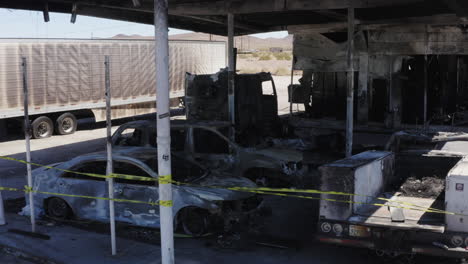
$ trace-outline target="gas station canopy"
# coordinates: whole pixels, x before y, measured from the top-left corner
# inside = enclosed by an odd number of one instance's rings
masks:
[[[288,26],[309,25],[315,25],[319,27],[334,27],[341,25],[346,26],[347,12],[346,7],[355,7],[356,24],[383,24],[390,23],[394,20],[425,23],[426,20],[432,23],[451,24],[463,22],[468,12],[468,1],[446,0],[223,0],[169,0],[169,22],[171,27],[176,28],[221,35],[227,35],[226,26],[228,13],[235,14],[235,35],[241,35],[274,31],[287,30]],[[65,0],[2,0],[0,4],[0,8],[32,10],[66,13],[135,22],[147,24],[153,24],[153,0],[85,0],[81,1]]]

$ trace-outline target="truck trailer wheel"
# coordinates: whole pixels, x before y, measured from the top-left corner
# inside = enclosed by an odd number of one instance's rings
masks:
[[[61,115],[56,119],[55,128],[57,134],[64,135],[72,134],[76,131],[77,127],[77,120],[75,116],[71,113],[65,113]]]
[[[32,125],[32,134],[33,138],[38,139],[45,138],[49,137],[53,135],[53,123],[51,119],[49,117],[45,116],[40,116],[33,121],[31,127]]]

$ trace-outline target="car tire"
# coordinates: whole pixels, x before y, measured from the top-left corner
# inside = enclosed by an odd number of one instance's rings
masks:
[[[46,212],[48,216],[52,218],[64,220],[65,219],[69,219],[72,215],[72,211],[70,207],[65,200],[61,199],[62,198],[52,197],[54,198],[49,198],[46,202]]]
[[[55,130],[57,134],[62,135],[67,135],[72,134],[76,131],[77,127],[77,120],[75,116],[71,113],[64,113],[57,118],[55,124]]]
[[[200,208],[194,207],[189,207],[185,208],[181,211],[180,218],[181,227],[186,234],[195,237],[199,237],[209,232],[210,217],[210,213],[205,210]]]
[[[32,129],[32,137],[35,139],[47,138],[53,135],[53,123],[51,119],[49,117],[45,116],[40,116],[33,121],[31,125]]]

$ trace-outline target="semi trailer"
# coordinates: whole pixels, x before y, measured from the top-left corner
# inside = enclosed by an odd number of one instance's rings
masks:
[[[33,138],[49,137],[55,133],[62,135],[74,133],[77,127],[77,119],[88,117],[101,121],[105,119],[105,70],[104,59],[107,54],[110,58],[110,80],[113,110],[112,118],[120,118],[156,112],[155,95],[156,94],[154,40],[123,40],[107,39],[91,40],[69,39],[0,39],[0,138],[7,134],[9,125],[15,121],[21,125],[24,115],[23,76],[26,72],[29,95],[29,111]],[[184,95],[185,73],[204,74],[213,73],[226,66],[226,47],[224,42],[204,41],[170,41],[169,50],[170,98],[176,100]],[[23,58],[27,60],[23,66]]]

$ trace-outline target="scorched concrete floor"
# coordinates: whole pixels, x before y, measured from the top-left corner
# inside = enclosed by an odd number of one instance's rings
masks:
[[[316,204],[309,201],[286,198],[268,198],[268,202],[272,209],[272,215],[265,220],[265,226],[260,237],[243,244],[243,246],[230,249],[223,249],[218,246],[215,238],[191,239],[176,239],[176,263],[200,263],[244,263],[276,263],[280,264],[289,263],[327,264],[336,263],[402,263],[395,260],[376,258],[371,251],[314,243],[313,238],[316,215],[314,215]],[[143,242],[137,238],[131,239],[119,236],[118,241],[118,256],[110,256],[110,238],[106,233],[109,226],[103,225],[102,230],[80,229],[67,224],[39,225],[39,231],[50,236],[50,240],[43,240],[13,233],[7,230],[14,228],[24,230],[30,230],[28,218],[11,213],[7,213],[8,225],[0,227],[0,263],[67,263],[100,263],[160,263],[160,249],[156,239],[150,239],[153,243]],[[105,149],[105,134],[104,123],[95,126],[87,124],[80,125],[80,130],[73,135],[63,136],[56,136],[46,139],[31,141],[32,153],[32,161],[41,164],[49,164],[68,160],[78,155]],[[0,186],[16,187],[21,188],[26,184],[25,172],[26,168],[24,164],[0,160]],[[23,134],[19,130],[17,135],[13,135],[8,140],[0,143],[0,155],[5,155],[20,159],[25,159]],[[289,77],[275,77],[279,96],[279,110],[284,113],[289,110],[286,87],[289,83]],[[450,263],[449,261],[431,258],[418,258],[412,263]],[[3,198],[8,199],[22,197],[23,193],[2,192]],[[260,245],[255,242],[278,245],[285,248],[274,248]],[[119,124],[129,120],[113,122]]]

